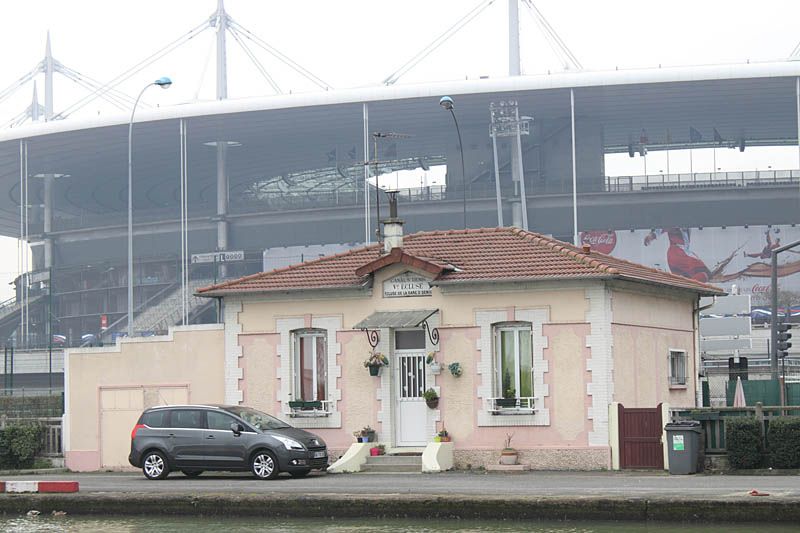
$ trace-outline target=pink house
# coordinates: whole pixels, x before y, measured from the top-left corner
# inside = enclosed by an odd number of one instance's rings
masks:
[[[354,433],[368,425],[389,450],[427,447],[444,428],[452,438],[444,463],[460,468],[494,465],[509,434],[522,462],[539,469],[601,469],[618,467],[617,402],[629,407],[695,406],[698,393],[697,307],[699,297],[723,294],[718,288],[514,228],[427,232],[403,236],[400,221],[389,219],[385,242],[204,288],[198,294],[222,299],[224,322],[224,402],[242,403],[276,414],[325,438],[333,455],[353,454]],[[364,367],[370,358],[388,363],[378,368]],[[423,396],[429,390],[440,398],[427,404]]]

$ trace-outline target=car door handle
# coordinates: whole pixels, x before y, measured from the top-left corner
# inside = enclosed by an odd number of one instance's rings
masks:
[[[206,439],[215,439],[215,436],[213,435],[208,435],[207,434]]]
[[[170,433],[169,435],[168,433],[168,437],[173,438],[175,437],[175,434],[174,433]]]

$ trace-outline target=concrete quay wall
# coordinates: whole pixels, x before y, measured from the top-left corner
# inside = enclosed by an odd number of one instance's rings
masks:
[[[442,494],[438,495],[348,495],[210,494],[80,493],[76,494],[0,494],[0,515],[23,515],[33,509],[47,515],[55,511],[64,511],[69,515],[119,515],[252,516],[294,518],[405,518],[543,520],[596,520],[676,522],[723,522],[800,524],[800,498],[754,498],[750,500],[705,498],[640,498],[486,496]]]

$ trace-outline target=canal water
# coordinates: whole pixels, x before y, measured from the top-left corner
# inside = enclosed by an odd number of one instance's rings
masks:
[[[7,533],[52,532],[93,532],[116,533],[141,532],[189,532],[196,533],[224,531],[228,533],[255,531],[297,533],[303,532],[326,533],[386,533],[393,532],[426,533],[454,532],[467,533],[625,533],[743,533],[757,530],[761,533],[797,532],[797,525],[686,524],[682,523],[578,522],[486,521],[456,520],[343,519],[296,519],[193,517],[104,517],[100,518],[60,516],[16,517],[0,516],[0,532]]]

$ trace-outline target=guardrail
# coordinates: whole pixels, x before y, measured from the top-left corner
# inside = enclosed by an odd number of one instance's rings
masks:
[[[486,410],[494,415],[521,415],[534,413],[536,409],[536,397],[523,397],[509,398],[495,397],[486,399]]]

